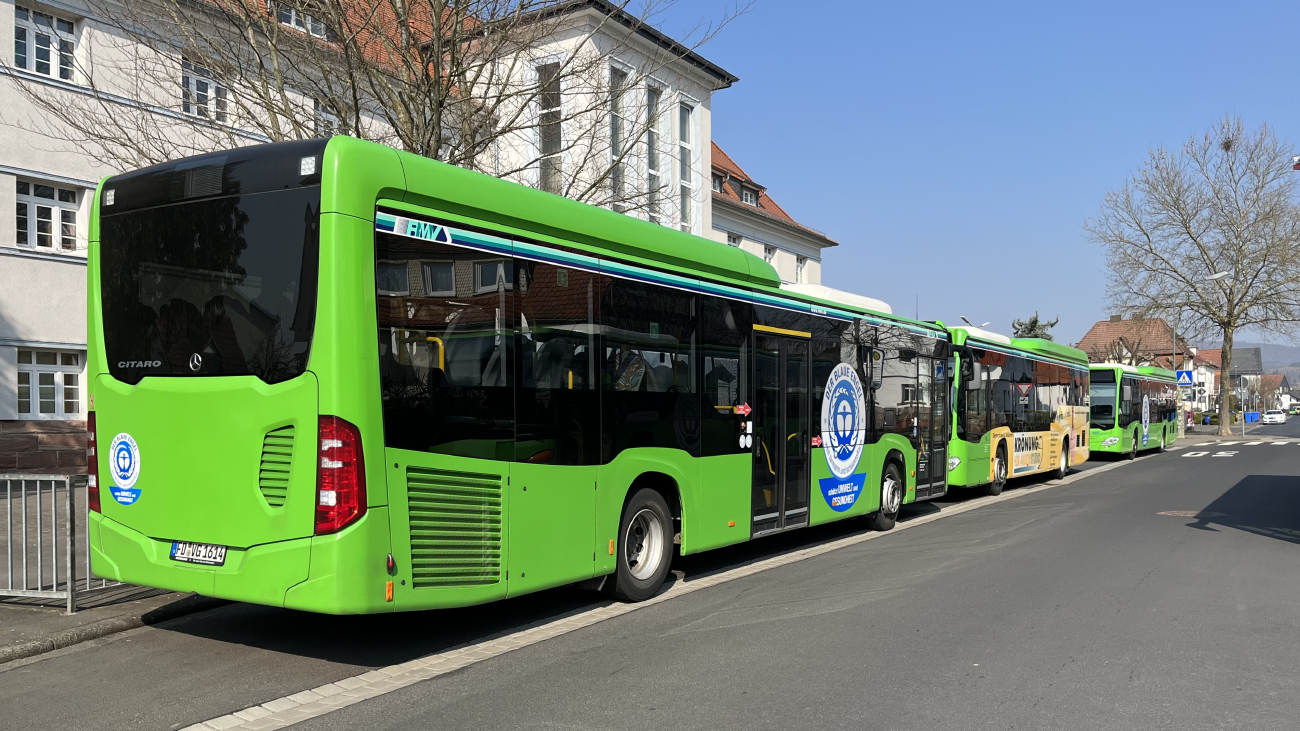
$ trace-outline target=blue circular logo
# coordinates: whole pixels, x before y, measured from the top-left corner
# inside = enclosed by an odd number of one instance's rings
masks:
[[[857,373],[850,364],[842,363],[834,368],[828,377],[821,410],[821,423],[823,438],[823,449],[831,472],[838,478],[846,478],[854,473],[863,453],[865,439],[866,415],[863,387]]]
[[[132,504],[139,497],[140,491],[134,487],[140,473],[140,451],[134,439],[128,433],[120,433],[111,441],[108,453],[109,469],[113,484],[110,492],[115,500],[124,505]]]

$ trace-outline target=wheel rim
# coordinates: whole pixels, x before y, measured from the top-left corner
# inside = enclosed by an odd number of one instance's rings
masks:
[[[887,476],[884,481],[883,488],[883,508],[886,513],[891,515],[897,513],[901,505],[901,492],[899,489],[899,483],[891,477]]]
[[[624,541],[626,561],[630,572],[635,579],[644,580],[654,575],[659,568],[662,561],[664,540],[664,529],[656,513],[647,508],[640,511],[630,521]]]
[[[1003,484],[1006,480],[1006,467],[1004,459],[1000,455],[995,458],[994,480],[998,484]]]
[[[1063,450],[1061,454],[1060,469],[1060,473],[1063,477],[1068,471],[1068,453]]]

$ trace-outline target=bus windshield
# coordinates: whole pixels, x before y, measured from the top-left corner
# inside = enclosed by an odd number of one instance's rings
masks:
[[[116,201],[101,212],[99,258],[105,352],[112,377],[133,384],[147,376],[255,375],[269,384],[288,380],[304,372],[314,323],[318,268],[320,185],[259,187],[240,179],[241,172],[262,180],[271,179],[243,161],[218,159],[209,184],[193,171],[161,167],[146,173],[112,179],[105,186],[114,188]]]
[[[1091,428],[1107,430],[1114,428],[1116,424],[1116,401],[1117,389],[1113,374],[1100,371],[1093,371],[1090,376]]]

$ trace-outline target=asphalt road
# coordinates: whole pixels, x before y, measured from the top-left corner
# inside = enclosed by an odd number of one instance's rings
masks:
[[[1067,485],[1032,492],[656,604],[310,720],[301,729],[514,728],[646,729],[857,728],[906,729],[1296,729],[1300,708],[1300,442],[1287,445],[1193,446],[1140,459]],[[0,726],[16,728],[176,728],[539,620],[598,605],[590,593],[564,589],[475,609],[368,618],[331,618],[239,604],[73,648],[0,670]],[[836,524],[681,560],[674,567],[691,577],[852,535],[862,526]],[[911,518],[971,505],[975,497],[961,497],[910,509]],[[1250,432],[1249,436],[1300,436],[1300,420]],[[1115,465],[1099,458],[1089,469]]]

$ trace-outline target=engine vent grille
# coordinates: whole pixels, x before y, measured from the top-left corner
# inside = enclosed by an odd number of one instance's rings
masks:
[[[285,426],[267,433],[264,438],[259,473],[259,488],[266,502],[272,507],[280,507],[284,505],[287,495],[289,486],[295,428],[291,426]]]
[[[502,488],[500,475],[481,474],[407,467],[407,484],[409,524],[412,555],[413,587],[420,588],[478,586],[498,583],[501,579]]]

